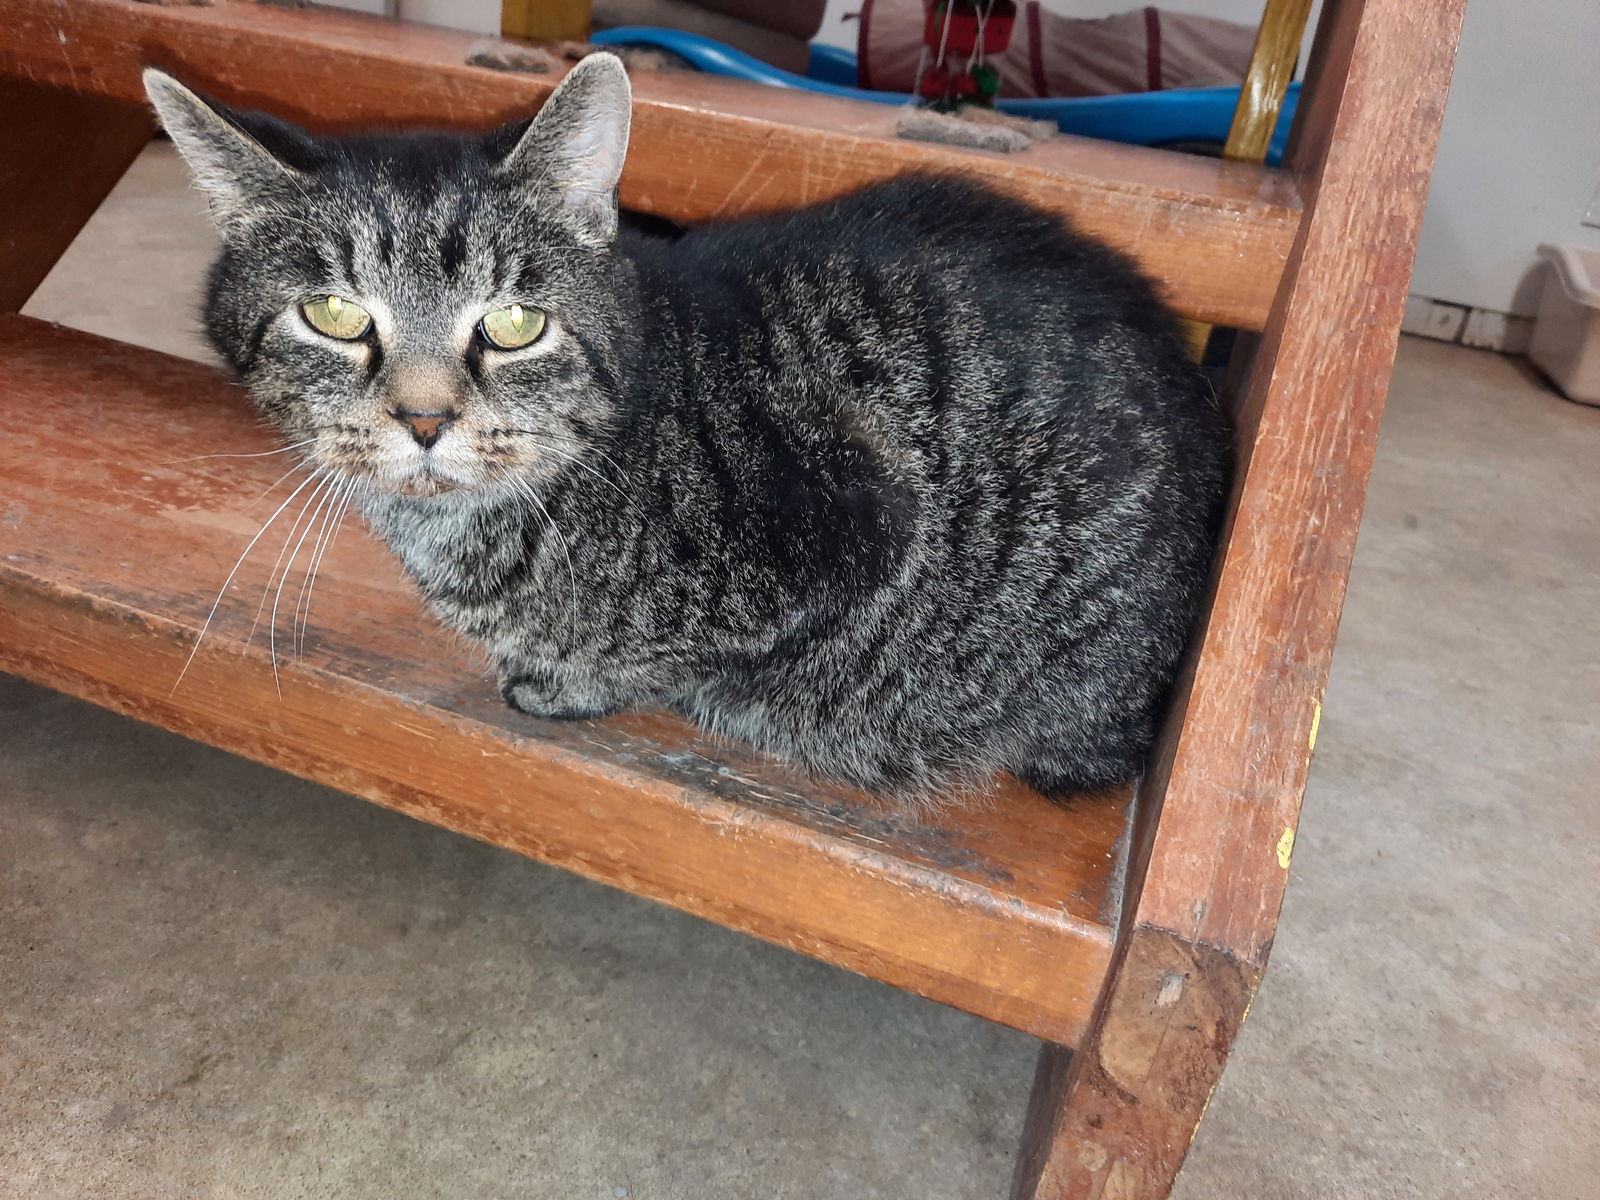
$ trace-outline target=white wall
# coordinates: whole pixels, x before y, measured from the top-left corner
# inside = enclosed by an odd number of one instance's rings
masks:
[[[501,12],[499,0],[390,0],[396,4],[397,15],[405,19],[429,24],[444,25],[486,34],[499,34]]]
[[[489,34],[498,34],[501,8],[499,0],[319,0],[330,5],[374,14],[392,16],[406,20]]]
[[[1411,290],[1415,294],[1493,310],[1529,314],[1536,299],[1524,285],[1535,263],[1534,250],[1540,241],[1559,241],[1600,248],[1600,230],[1580,225],[1600,178],[1600,4],[1595,0],[1468,0],[1464,29]]]

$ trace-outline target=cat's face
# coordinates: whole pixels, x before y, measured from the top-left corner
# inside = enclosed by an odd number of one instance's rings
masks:
[[[242,372],[257,404],[290,443],[331,476],[381,494],[473,500],[527,490],[571,464],[600,426],[615,418],[615,342],[625,334],[619,259],[610,251],[616,230],[615,188],[627,139],[629,94],[620,62],[596,55],[576,67],[531,126],[474,138],[424,134],[321,141],[272,119],[225,110],[152,70],[145,82],[161,118],[207,193],[223,242],[206,303],[205,325],[217,349]]]

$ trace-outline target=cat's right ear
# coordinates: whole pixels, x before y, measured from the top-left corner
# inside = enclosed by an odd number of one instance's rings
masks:
[[[223,116],[214,104],[160,70],[148,68],[142,73],[146,92],[169,136],[188,164],[199,187],[209,195],[212,220],[223,229],[272,204],[276,198],[294,190],[296,172],[276,158],[256,140]]]

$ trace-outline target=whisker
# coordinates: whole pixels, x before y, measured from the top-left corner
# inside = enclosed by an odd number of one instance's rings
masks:
[[[252,507],[263,499],[297,471],[312,466],[308,463],[303,461],[292,466],[282,475],[264,490],[246,504],[247,508]]]
[[[589,442],[550,431],[535,431],[512,428],[505,431],[533,439],[553,437],[579,445],[602,458],[614,468],[625,481],[632,483],[628,473],[608,454]],[[582,466],[621,492],[616,483],[600,474],[587,464],[581,462],[581,457],[572,453],[553,446],[544,445],[540,447],[565,455],[575,463]]]
[[[290,554],[278,581],[269,621],[269,656],[271,660],[276,688],[281,699],[281,683],[276,655],[275,640],[277,616],[285,583],[305,541],[323,508],[335,489],[331,487],[324,491],[321,499]]]
[[[164,461],[161,465],[176,465],[218,459],[243,459],[273,456],[297,450],[314,443],[318,439],[314,437],[273,450],[251,453],[216,453]]]
[[[336,517],[342,517],[353,484],[348,479],[341,482],[332,494],[334,498],[323,518],[322,525],[311,556],[309,568],[302,582],[296,605],[295,616],[298,620],[298,631],[295,638],[295,653],[303,658],[306,632],[309,624],[309,608],[311,591],[314,586],[315,578],[325,552]]]
[[[342,527],[342,523],[354,500],[357,486],[353,481],[334,519],[328,541],[322,552],[324,556],[331,550]],[[309,622],[312,592],[308,591],[305,611],[302,628],[302,647],[304,642],[305,627]],[[321,559],[319,556],[316,569],[320,569]],[[314,570],[312,582],[313,590],[316,577]]]
[[[604,483],[625,498],[630,497],[628,493],[614,481],[606,477],[593,467],[586,463],[577,455],[553,446],[546,445],[535,441],[534,444],[545,451],[559,454],[570,461],[573,465],[587,472]],[[531,439],[532,435],[524,435]]]
[[[567,541],[546,508],[533,489],[526,481],[513,478],[514,482],[523,495],[527,496],[538,509],[549,528],[555,534],[562,549],[569,573],[570,587],[571,616],[574,630],[577,624],[577,589],[575,569],[572,562]]]
[[[247,644],[253,640],[261,618],[266,608],[268,595],[272,588],[290,544],[312,505],[323,491],[325,486],[332,482],[331,477],[326,477],[305,501],[290,528],[264,585],[261,599],[250,630],[246,638]]]
[[[342,528],[342,523],[354,500],[360,485],[358,481],[351,479],[342,502],[334,519],[332,529],[327,542],[321,554],[326,555],[332,548]],[[302,625],[301,643],[302,649],[304,644],[305,627],[309,622],[312,594],[314,587],[316,572],[320,567],[321,557],[319,556],[314,564],[311,584],[312,590],[308,590]]]
[[[317,531],[317,539],[310,548],[310,564],[301,578],[301,587],[298,597],[294,598],[294,615],[290,622],[290,629],[294,629],[294,653],[301,658],[306,658],[306,635],[310,625],[310,595],[317,584],[317,571],[322,565],[322,554],[328,544],[328,533],[333,527],[333,519],[344,503],[344,493],[347,483],[334,490],[333,498],[322,518],[322,525]]]
[[[191,665],[213,621],[220,604],[232,582],[251,550],[283,511],[302,490],[317,478],[313,475],[302,482],[279,506],[250,540],[226,578],[196,638],[195,643],[169,694],[174,696]]]
[[[316,566],[318,552],[326,535],[329,520],[341,494],[343,485],[342,481],[329,491],[327,502],[319,506],[307,528],[308,534],[314,527],[317,532],[306,568],[302,573],[299,589],[290,617],[290,635],[289,642],[292,652],[299,657],[302,653],[302,643],[300,617],[311,575]]]

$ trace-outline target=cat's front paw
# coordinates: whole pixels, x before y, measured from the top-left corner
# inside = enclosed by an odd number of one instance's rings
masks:
[[[603,717],[620,710],[621,705],[607,702],[599,696],[585,689],[574,688],[571,683],[549,672],[535,672],[506,677],[501,682],[501,695],[509,707],[525,714],[548,720],[576,720]]]

